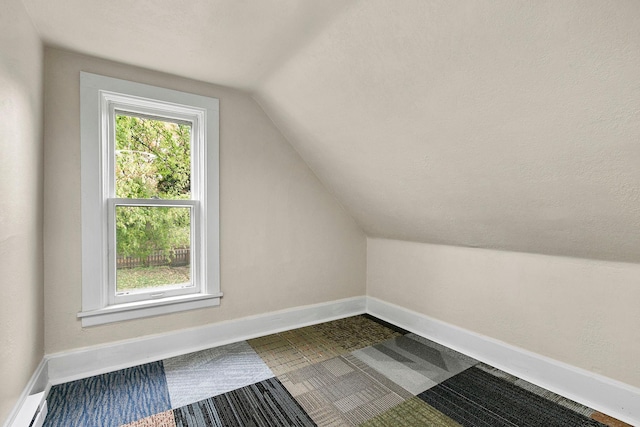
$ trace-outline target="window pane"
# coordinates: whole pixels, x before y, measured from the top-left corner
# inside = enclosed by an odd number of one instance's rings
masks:
[[[153,118],[121,114],[116,114],[115,143],[115,189],[117,198],[134,198],[189,199],[191,184],[191,125]]]
[[[116,206],[116,295],[130,292],[177,289],[192,286],[190,257],[191,251],[191,207],[129,206]]]

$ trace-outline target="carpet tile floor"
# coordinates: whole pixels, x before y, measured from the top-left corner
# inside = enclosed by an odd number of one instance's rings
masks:
[[[188,427],[353,426],[379,427],[384,426],[488,427],[497,426],[597,426],[622,427],[626,424],[421,337],[367,315],[361,315],[297,329],[188,354],[63,384],[53,386],[48,397],[49,412],[44,425],[48,427],[121,427]]]
[[[274,376],[269,368],[248,343],[240,342],[163,360],[167,384],[172,408],[176,408],[262,381]]]

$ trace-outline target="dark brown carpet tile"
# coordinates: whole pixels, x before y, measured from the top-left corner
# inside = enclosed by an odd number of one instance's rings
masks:
[[[599,412],[594,412],[591,416],[591,418],[607,426],[612,427],[634,427],[631,425],[614,418]]]
[[[435,409],[416,397],[415,397],[400,404],[360,425],[362,427],[395,427],[399,426],[414,427],[432,426],[433,427],[462,427],[458,423]]]
[[[362,316],[367,319],[371,320],[384,326],[390,329],[403,335],[410,333],[410,332],[391,323],[387,322],[383,320],[366,313],[362,315]]]
[[[389,339],[403,335],[404,334],[373,320],[365,315],[360,315],[337,320],[316,325],[309,327],[314,329],[333,342],[338,343],[348,352],[356,350],[383,342]]]
[[[350,425],[354,426],[367,421],[381,414],[408,399],[413,397],[410,393],[369,367],[349,354],[331,359],[279,376],[281,382],[304,409],[319,426],[341,426]]]

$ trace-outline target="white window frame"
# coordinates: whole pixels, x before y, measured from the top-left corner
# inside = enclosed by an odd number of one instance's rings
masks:
[[[119,321],[219,305],[220,301],[219,218],[219,103],[217,99],[81,72],[81,150],[82,226],[82,311],[78,313],[84,327]],[[176,289],[115,295],[115,210],[116,206],[162,206],[191,208],[192,286]],[[192,123],[192,200],[119,199],[115,197],[114,169],[115,137],[115,115],[122,112]]]

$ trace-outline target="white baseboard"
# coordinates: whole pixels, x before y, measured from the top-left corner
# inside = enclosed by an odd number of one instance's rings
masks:
[[[631,424],[640,426],[640,389],[623,383],[549,358],[470,331],[452,325],[427,316],[372,297],[367,297],[367,313],[421,336],[439,343],[565,397]]]
[[[66,352],[47,355],[49,382],[54,385],[120,369],[205,349],[300,327],[364,313],[366,306],[366,298],[362,296],[324,303],[294,308],[217,323],[195,328],[184,329],[137,339],[123,341]]]
[[[44,389],[46,397],[49,386],[111,371],[278,332],[364,313],[368,313],[381,319],[444,345],[530,382],[633,425],[640,425],[640,389],[551,359],[482,335],[466,330],[413,311],[370,297],[356,297],[331,302],[289,309],[183,330],[61,353],[46,355],[36,370],[6,423],[4,427],[11,427],[28,396]]]
[[[50,387],[48,379],[48,363],[45,357],[43,358],[32,375],[20,396],[12,411],[6,420],[4,427],[28,427],[38,408],[47,395]],[[28,398],[42,392],[40,401]]]

